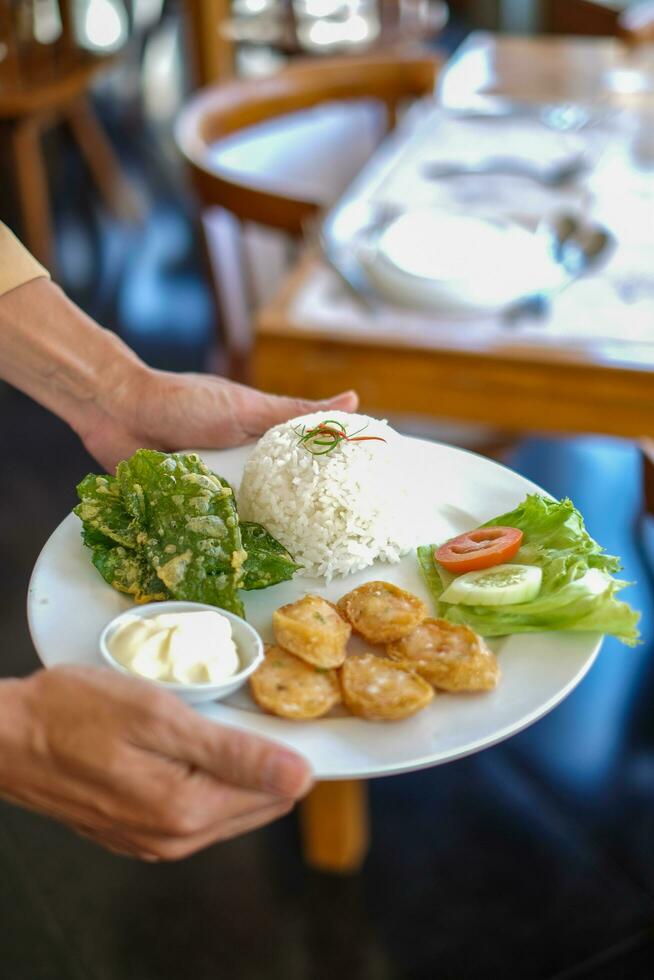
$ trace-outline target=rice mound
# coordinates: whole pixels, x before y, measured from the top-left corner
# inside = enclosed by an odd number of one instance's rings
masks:
[[[323,577],[328,581],[335,575],[346,575],[369,566],[378,560],[396,562],[416,544],[417,536],[407,492],[408,468],[403,462],[404,450],[402,438],[385,422],[361,415],[333,411],[308,414],[273,427],[258,442],[245,466],[238,502],[241,519],[259,522],[285,546],[302,566],[304,575]],[[313,455],[299,440],[303,425],[308,430],[329,419],[343,422],[349,434],[365,427],[361,435],[381,437],[387,441],[340,442],[334,450],[324,455]]]

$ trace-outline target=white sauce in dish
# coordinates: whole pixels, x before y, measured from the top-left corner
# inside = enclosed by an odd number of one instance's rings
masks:
[[[126,617],[107,642],[108,649],[116,661],[134,674],[149,679],[168,682],[190,684],[220,683],[237,673],[241,666],[237,649],[233,639],[230,620],[217,611],[199,610],[188,612],[160,614],[144,618],[133,616]]]

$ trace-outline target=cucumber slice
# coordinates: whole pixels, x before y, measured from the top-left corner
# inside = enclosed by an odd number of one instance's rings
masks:
[[[452,604],[498,606],[525,603],[535,598],[540,589],[542,578],[542,569],[537,566],[504,563],[490,568],[466,573],[454,579],[441,595],[440,600]]]

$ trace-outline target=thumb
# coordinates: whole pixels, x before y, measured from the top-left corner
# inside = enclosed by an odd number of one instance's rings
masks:
[[[166,717],[167,725],[154,736],[146,730],[142,747],[157,751],[177,761],[192,765],[213,776],[234,786],[295,799],[300,798],[309,790],[312,780],[311,768],[304,758],[281,744],[238,729],[216,724],[183,705]]]
[[[323,409],[335,409],[350,412],[357,410],[359,400],[356,391],[349,390],[327,399],[318,401],[301,399],[272,395],[264,395],[259,403],[256,422],[262,432],[272,426],[297,416],[306,414]]]

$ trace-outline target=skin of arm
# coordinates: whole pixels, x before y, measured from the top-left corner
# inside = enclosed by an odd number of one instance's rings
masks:
[[[182,858],[212,843],[256,828],[286,813],[311,785],[311,771],[305,760],[279,745],[208,722],[173,696],[139,680],[121,677],[104,669],[65,666],[36,672],[28,678],[0,680],[0,796],[58,819],[112,851],[153,861]],[[108,470],[139,448],[227,447],[242,444],[275,424],[318,407],[354,410],[358,400],[352,391],[320,404],[270,395],[217,377],[156,371],[146,366],[118,337],[95,324],[51,281],[39,277],[0,296],[0,376],[61,417],[76,431],[91,454]]]
[[[355,410],[358,397],[351,391],[319,403],[270,395],[225,379],[209,375],[172,373],[150,369],[116,335],[99,327],[50,281],[40,277],[0,296],[0,376],[61,417],[76,431],[91,454],[108,470],[139,448],[153,448],[168,451],[186,447],[231,447],[258,436],[272,425],[320,407]]]

